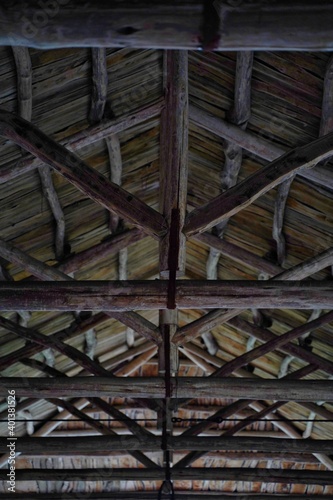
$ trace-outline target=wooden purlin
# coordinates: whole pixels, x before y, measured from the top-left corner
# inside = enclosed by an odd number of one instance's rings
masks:
[[[249,481],[275,483],[306,484],[316,484],[325,486],[333,484],[333,476],[331,471],[313,470],[276,469],[228,468],[219,468],[215,467],[209,468],[196,467],[176,470],[172,470],[171,476],[172,480],[227,480],[225,481],[238,480],[241,476],[243,481]],[[56,481],[99,481],[104,480],[109,481],[111,476],[113,481],[120,480],[133,480],[144,481],[163,480],[164,476],[164,470],[156,468],[152,469],[144,468],[137,469],[127,468],[113,468],[111,471],[107,468],[102,469],[98,468],[92,469],[39,469],[22,469],[16,471],[16,481],[35,481],[39,480]],[[0,480],[6,480],[7,470],[0,470]]]
[[[216,398],[250,399],[261,399],[285,401],[325,401],[329,402],[333,401],[333,381],[325,379],[317,380],[298,380],[254,379],[183,377],[171,377],[171,398],[175,399],[184,397],[192,399],[203,398],[210,398],[213,393]],[[21,378],[13,377],[4,377],[0,379],[0,396],[8,395],[8,390],[14,389],[19,397],[38,397],[43,399],[51,397],[75,397],[79,390],[80,395],[87,397],[129,397],[138,399],[155,398],[163,398],[165,394],[165,386],[164,379],[160,377],[112,377],[75,377],[60,379],[50,379],[26,377],[23,387]]]
[[[32,121],[32,68],[29,50],[27,47],[16,47],[12,47],[16,66],[17,78],[19,115],[27,121]],[[38,168],[43,193],[48,202],[56,223],[55,246],[55,254],[58,259],[62,258],[65,253],[65,217],[56,191],[54,185],[49,167],[44,165]]]
[[[62,2],[55,17],[42,10],[37,0],[30,1],[28,6],[21,0],[12,8],[6,6],[2,8],[3,26],[0,38],[0,45],[24,45],[38,48],[85,47],[112,47],[157,48],[227,50],[329,50],[332,45],[332,30],[330,22],[332,15],[332,4],[323,0],[315,2],[294,1],[292,5],[284,0],[279,0],[272,5],[263,0],[247,3],[207,2],[204,10],[202,0],[177,0],[172,3],[150,0],[121,3],[88,0],[84,5],[78,0],[73,0],[69,3]],[[72,19],[77,19],[74,27]]]

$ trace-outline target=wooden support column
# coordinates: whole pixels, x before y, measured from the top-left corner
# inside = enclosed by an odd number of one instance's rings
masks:
[[[331,471],[280,469],[226,468],[203,468],[172,469],[171,480],[215,480],[238,481],[240,477],[245,481],[277,483],[304,484],[316,484],[325,486],[333,484],[333,475]],[[151,481],[164,479],[164,471],[160,468],[141,468],[137,469],[127,468],[114,468],[111,470],[107,468],[104,469],[96,468],[94,469],[24,469],[16,470],[16,481],[35,481],[39,480],[54,481],[124,481]],[[7,470],[0,470],[0,480],[7,481]],[[218,498],[221,498],[220,493]]]

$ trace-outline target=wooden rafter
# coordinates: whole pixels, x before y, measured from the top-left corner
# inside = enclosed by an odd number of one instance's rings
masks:
[[[120,187],[112,183],[58,143],[51,139],[30,123],[6,111],[0,110],[0,135],[12,140],[56,170],[85,194],[109,210],[115,210],[126,219],[141,227],[157,239],[168,229],[163,216],[131,194],[127,192]]]
[[[197,232],[201,232],[230,217],[249,205],[259,197],[288,178],[299,170],[313,167],[320,161],[331,157],[333,153],[333,132],[304,146],[296,148],[260,170],[205,205],[196,209],[187,216],[184,229],[187,236],[191,236]]]

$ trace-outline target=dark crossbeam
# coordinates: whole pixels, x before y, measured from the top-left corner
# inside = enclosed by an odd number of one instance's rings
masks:
[[[178,451],[186,450],[211,451],[225,451],[279,453],[279,460],[288,460],[288,454],[321,453],[331,453],[333,449],[333,440],[320,440],[308,439],[300,440],[284,438],[232,437],[215,436],[211,437],[181,436],[168,437],[168,449]],[[83,453],[100,454],[112,451],[130,450],[157,451],[161,450],[160,436],[147,435],[138,436],[129,435],[99,436],[72,437],[65,438],[61,437],[35,437],[23,436],[19,438],[19,452],[26,454],[41,454],[45,453],[69,455]],[[0,453],[8,452],[8,440],[5,436],[0,441]]]
[[[4,311],[17,310],[39,311],[43,310],[62,311],[87,310],[122,311],[156,309],[166,309],[168,285],[167,281],[111,281],[49,282],[0,282],[0,310]],[[257,282],[241,281],[202,281],[178,280],[176,284],[175,301],[176,307],[180,309],[189,309],[193,308],[204,309],[219,308],[242,309],[253,307],[264,308],[319,309],[333,309],[333,283],[329,281],[300,282],[296,281]]]
[[[172,480],[234,480],[238,481],[240,477],[245,481],[250,481],[276,483],[307,484],[312,484],[325,485],[333,484],[333,475],[331,471],[304,470],[276,469],[225,468],[211,468],[188,468],[176,470],[171,470]],[[128,468],[118,469],[114,468],[110,469],[105,468],[101,469],[94,469],[16,469],[16,481],[34,481],[38,480],[57,481],[99,481],[140,480],[164,480],[164,469],[147,469],[149,468],[135,469]],[[6,481],[8,470],[0,470],[0,480]]]
[[[333,401],[333,380],[288,380],[221,378],[180,377],[171,379],[171,398],[189,398],[193,399],[201,397],[208,398],[212,397],[217,398],[248,399],[260,400],[264,399],[278,401]],[[15,389],[17,397],[47,398],[76,397],[79,393],[81,397],[106,397],[163,398],[165,394],[165,380],[160,377],[136,377],[120,378],[98,377],[76,377],[61,379],[6,377],[0,378],[0,397],[8,396],[8,389]]]
[[[59,1],[56,4],[38,0],[17,0],[14,5],[10,2],[1,6],[1,20],[0,45],[22,45],[40,48],[75,47],[118,47],[129,46],[137,48],[185,48],[192,49],[201,48],[221,50],[260,49],[265,50],[290,49],[313,50],[331,50],[333,37],[331,20],[333,15],[333,4],[324,0],[296,0],[291,3],[285,0],[270,2],[259,0],[248,2],[228,2],[220,0],[209,2],[201,0],[176,0],[172,2],[157,0],[130,0],[125,2],[101,0],[89,0],[83,3],[79,0]]]

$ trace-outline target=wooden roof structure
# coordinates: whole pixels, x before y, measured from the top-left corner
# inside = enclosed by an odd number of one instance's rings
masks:
[[[333,499],[333,64],[332,1],[199,1],[45,0],[17,0],[0,7],[0,415],[0,499],[155,499],[198,500],[204,498],[249,500],[274,499]]]

